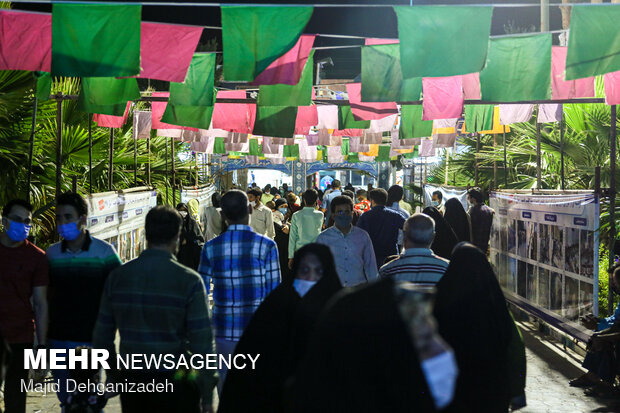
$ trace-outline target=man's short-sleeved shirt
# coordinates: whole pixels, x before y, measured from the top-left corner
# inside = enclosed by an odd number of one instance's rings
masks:
[[[71,251],[67,246],[65,241],[56,243],[49,247],[46,253],[50,267],[49,322],[49,330],[48,335],[50,339],[84,342],[91,342],[93,330],[98,316],[99,306],[105,282],[110,272],[121,265],[121,261],[112,245],[104,241],[91,237],[89,233],[81,249],[76,252]]]
[[[439,281],[447,269],[449,261],[434,254],[431,249],[421,248],[409,248],[397,258],[382,266],[379,273],[382,278],[390,278],[396,281],[407,281],[417,284],[433,286]]]
[[[32,343],[34,339],[34,314],[30,299],[33,293],[34,287],[47,286],[49,282],[48,273],[48,264],[46,259],[45,252],[26,240],[21,246],[13,248],[6,247],[0,244],[0,294],[0,332],[3,338],[9,343]]]

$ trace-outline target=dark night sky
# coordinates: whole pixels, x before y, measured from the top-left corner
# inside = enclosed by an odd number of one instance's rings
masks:
[[[344,34],[371,37],[383,37],[394,38],[398,37],[395,14],[389,6],[384,8],[316,8],[304,33]],[[189,7],[145,6],[143,10],[143,20],[173,23],[212,26],[220,26],[220,11],[218,7]],[[316,51],[315,60],[331,56],[335,66],[326,68],[326,78],[353,78],[360,72],[360,48],[351,49]],[[539,31],[540,17],[540,7],[528,7],[526,8],[496,8],[493,15],[492,34],[505,34],[504,26],[511,20],[514,26],[523,28],[533,26]],[[382,1],[356,0],[315,0],[311,4],[397,4],[408,5],[410,0],[386,0]],[[431,4],[462,5],[489,2],[484,0],[472,0],[465,2],[461,0],[414,0],[414,5]],[[283,0],[260,1],[236,0],[220,2],[234,4],[259,4],[263,3],[276,4],[308,4],[308,1]],[[361,40],[317,38],[315,46],[363,44]],[[550,7],[551,30],[561,29],[561,15],[558,7]],[[15,9],[50,11],[51,6],[41,5],[14,4]],[[221,32],[216,30],[205,30],[202,41],[215,36],[221,49]],[[522,3],[539,4],[539,0],[518,0]],[[494,4],[513,3],[517,0],[504,0],[502,1],[493,1]]]

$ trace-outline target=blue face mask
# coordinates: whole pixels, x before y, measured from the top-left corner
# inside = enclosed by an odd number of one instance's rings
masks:
[[[288,211],[288,209],[286,208],[279,208],[278,211],[279,211],[284,215],[286,215]]]
[[[77,226],[77,222],[72,222],[57,226],[57,230],[60,236],[64,239],[68,241],[72,241],[78,238],[81,232]]]
[[[341,228],[345,228],[351,225],[353,216],[349,215],[337,215],[335,216],[334,217],[334,221],[337,226]]]
[[[431,204],[431,206],[436,207],[439,205],[439,201],[432,201]]]
[[[311,281],[299,279],[295,278],[297,279],[294,279],[293,286],[300,296],[302,297],[318,282],[316,281]]]
[[[7,218],[10,224],[9,228],[6,232],[10,239],[14,242],[19,242],[23,241],[28,237],[31,226],[23,223],[16,222]]]
[[[449,404],[452,400],[454,394],[455,386],[458,374],[458,369],[454,355],[452,351],[448,351],[426,360],[421,363],[422,368],[437,409],[441,409]]]

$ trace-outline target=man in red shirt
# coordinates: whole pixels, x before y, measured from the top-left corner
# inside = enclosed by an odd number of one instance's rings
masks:
[[[356,192],[356,197],[359,203],[355,204],[354,209],[357,210],[361,211],[361,213],[368,211],[371,207],[370,202],[367,198],[367,193],[368,192],[363,189],[361,189]]]
[[[25,413],[26,393],[21,391],[21,380],[28,380],[28,371],[23,368],[24,363],[23,350],[33,348],[35,325],[38,347],[45,348],[47,343],[48,308],[47,303],[48,265],[44,252],[26,239],[30,231],[32,220],[32,205],[23,200],[11,200],[2,209],[2,222],[3,230],[0,235],[0,334],[8,346],[0,345],[0,370],[6,370],[4,391],[5,413]]]

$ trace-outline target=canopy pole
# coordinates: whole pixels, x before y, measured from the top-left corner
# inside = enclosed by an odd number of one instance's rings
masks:
[[[165,173],[164,171],[165,177],[166,198],[166,203],[168,206],[169,202],[169,197],[168,199],[169,193],[168,188],[169,184],[168,177],[168,146],[167,137],[164,137],[165,147]]]
[[[31,133],[29,145],[29,152],[28,169],[26,189],[26,199],[29,203],[31,198],[30,193],[31,180],[33,163],[33,159],[34,143],[36,123],[37,113],[38,100],[36,96],[36,83],[35,86],[35,95],[33,103],[33,113],[32,120]]]
[[[504,187],[507,188],[507,184],[508,176],[507,178],[508,173],[507,158],[507,149],[506,134],[505,129],[504,127],[503,136],[504,158]]]
[[[565,188],[565,173],[564,146],[564,123],[565,125],[563,110],[560,122],[560,143],[561,165],[561,189],[564,190]]]
[[[133,147],[133,153],[134,173],[134,187],[137,187],[137,140],[135,135],[134,134]]]
[[[537,141],[536,145],[537,159],[536,173],[537,179],[537,189],[540,189],[542,185],[541,168],[541,125],[538,121],[538,117],[537,119],[537,130],[536,128],[537,136]],[[539,111],[538,115],[540,115],[540,108],[539,106]]]
[[[171,161],[172,183],[172,207],[176,206],[176,184],[175,163],[175,157],[174,138],[171,138]]]
[[[616,182],[615,176],[616,170],[616,148],[617,106],[612,104],[611,109],[610,145],[610,185],[609,194],[610,198],[609,209],[610,207],[609,216],[610,229],[609,238],[609,269],[611,270],[615,263],[615,257],[614,250],[616,235],[615,210]],[[608,288],[608,313],[611,314],[613,310],[613,288]],[[608,275],[609,286],[612,286],[612,275],[610,271]]]
[[[444,184],[447,185],[448,185],[449,177],[449,163],[450,155],[449,151],[446,151],[446,162],[445,177]]]
[[[88,146],[89,168],[88,177],[89,181],[89,193],[92,193],[93,188],[92,177],[92,118],[91,114],[88,114],[89,119],[88,130]]]
[[[62,175],[62,139],[63,117],[63,106],[62,108],[63,100],[62,95],[58,94],[56,98],[57,100],[57,111],[56,115],[57,129],[56,161],[56,183],[55,181],[56,189],[56,199],[59,197],[62,191],[62,185],[61,181]]]
[[[195,186],[198,187],[199,182],[199,178],[198,157],[199,153],[198,152],[194,152],[195,168]]]
[[[147,150],[147,164],[146,168],[147,176],[147,182],[150,187],[151,183],[151,151],[150,147],[151,147],[150,137],[151,136],[147,137],[147,144],[146,142]]]
[[[478,155],[480,147],[480,135],[476,133],[476,142],[475,163],[475,186],[478,187],[479,181],[479,166]]]
[[[493,164],[493,187],[494,189],[497,188],[497,163],[496,159],[494,159]],[[493,142],[494,154],[497,144],[497,134],[493,134]]]
[[[110,127],[109,149],[109,160],[108,158],[109,163],[108,186],[108,191],[112,191],[113,189],[113,163],[114,141],[114,129]]]

